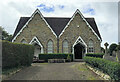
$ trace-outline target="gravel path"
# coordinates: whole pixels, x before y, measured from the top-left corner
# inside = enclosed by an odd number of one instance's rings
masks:
[[[87,68],[86,68],[85,64],[80,62],[81,63],[77,62],[73,62],[69,63],[37,63],[31,64],[33,65],[27,68],[24,68],[24,69],[8,78],[7,80],[100,80],[102,79],[98,77],[100,76],[98,76],[90,70]]]

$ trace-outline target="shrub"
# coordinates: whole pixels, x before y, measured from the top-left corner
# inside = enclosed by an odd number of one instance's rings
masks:
[[[87,53],[86,56],[99,58],[103,58],[104,53]]]
[[[116,80],[120,80],[120,64],[118,62],[114,62],[107,60],[99,58],[89,57],[84,57],[84,60],[85,62],[93,67],[97,68],[107,74],[113,79]]]
[[[68,55],[70,56],[71,60],[73,60],[73,54],[66,54],[62,53],[64,54],[60,53],[56,54],[52,53],[54,54],[39,54],[39,59],[42,60],[48,61],[48,59],[67,59]]]
[[[66,62],[71,62],[71,56],[68,54]]]
[[[71,59],[71,57],[68,53],[67,59]]]
[[[110,45],[109,48],[110,55],[112,55],[112,52],[115,51],[116,51],[117,46],[118,45],[114,43]]]
[[[32,45],[24,44],[13,43],[6,41],[2,41],[2,67],[3,69],[12,68],[20,66],[27,66],[31,65],[33,59],[34,47]]]

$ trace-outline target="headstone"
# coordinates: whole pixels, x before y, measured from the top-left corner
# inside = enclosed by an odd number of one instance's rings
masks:
[[[104,44],[105,48],[105,53],[103,57],[104,58],[108,57],[110,55],[106,52],[108,51],[107,48],[107,47],[109,44],[107,42]]]
[[[109,52],[108,54],[108,49],[107,48],[109,44],[107,42],[104,44],[105,48],[105,53],[103,58],[107,60],[114,61],[116,61],[116,52],[114,50],[112,54],[114,55],[112,56],[111,57]]]
[[[113,51],[112,54],[113,57],[116,57],[116,51]]]

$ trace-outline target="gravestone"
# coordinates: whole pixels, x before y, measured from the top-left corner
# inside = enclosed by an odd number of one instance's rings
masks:
[[[113,51],[112,54],[113,57],[116,57],[116,51]]]
[[[107,42],[104,44],[105,48],[105,53],[103,58],[107,60],[113,61],[117,61],[116,56],[116,51],[113,51],[112,55],[111,57],[109,52],[108,54],[108,49],[107,48],[109,44]]]
[[[103,57],[105,59],[110,55],[106,52],[108,51],[107,46],[110,45],[106,42],[104,45],[105,47],[105,53]]]

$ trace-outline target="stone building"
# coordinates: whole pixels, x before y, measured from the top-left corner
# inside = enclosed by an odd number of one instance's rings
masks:
[[[76,10],[72,17],[68,18],[64,17],[44,17],[39,10],[40,9],[36,9],[34,13],[30,16],[32,17],[21,17],[14,33],[12,42],[23,43],[31,44],[35,46],[35,50],[34,55],[37,56],[38,56],[39,53],[73,53],[74,55],[74,59],[82,59],[85,54],[88,53],[101,53],[101,43],[102,39],[98,30],[98,28],[94,19],[95,18],[85,18],[82,14],[78,9]]]

